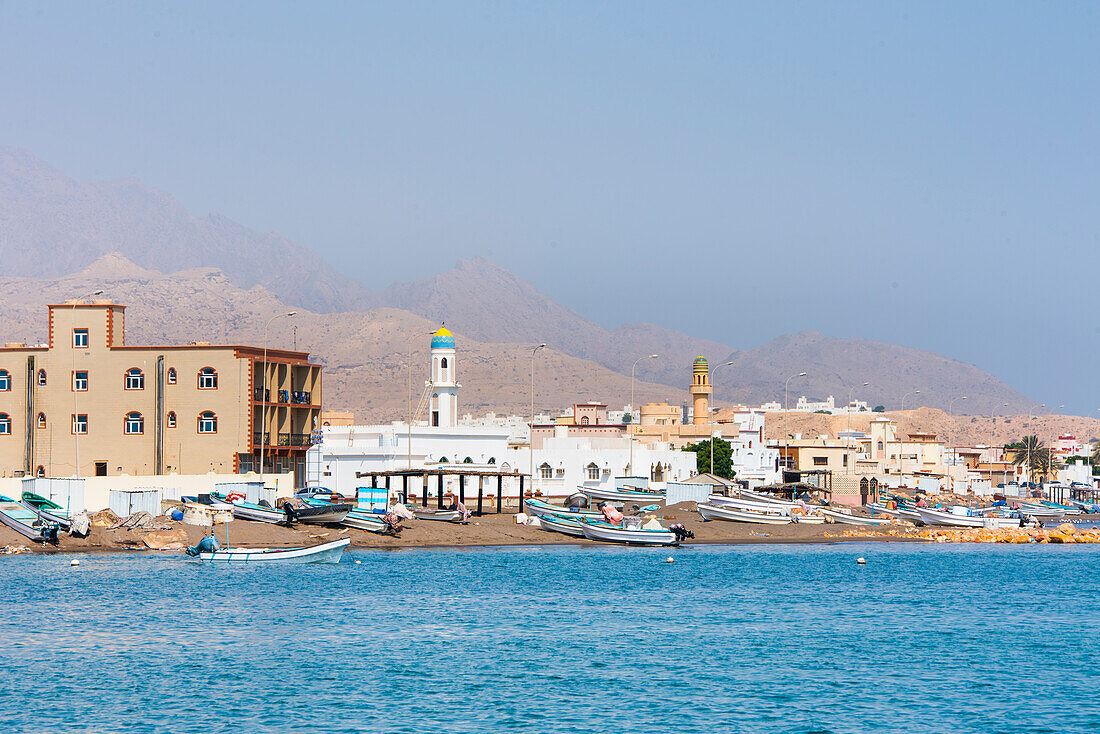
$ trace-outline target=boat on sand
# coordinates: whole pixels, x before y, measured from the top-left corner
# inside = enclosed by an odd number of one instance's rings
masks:
[[[768,511],[752,509],[741,509],[735,507],[702,503],[697,505],[698,511],[706,521],[717,520],[761,524],[784,525],[792,522],[791,516],[778,507],[773,511]]]

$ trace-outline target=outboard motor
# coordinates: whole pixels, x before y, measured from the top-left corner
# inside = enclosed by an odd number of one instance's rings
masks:
[[[196,557],[201,553],[206,552],[212,553],[220,550],[220,544],[215,536],[212,534],[203,538],[197,545],[186,549],[187,556]]]
[[[678,543],[688,539],[694,539],[695,537],[694,533],[686,529],[684,525],[680,523],[672,525],[667,529],[674,533]]]
[[[48,543],[52,545],[57,546],[59,542],[58,537],[59,526],[54,523],[44,523],[40,528],[40,534],[43,543]]]
[[[283,503],[283,508],[285,517],[284,524],[288,525],[292,525],[299,519],[299,515],[293,505],[288,501]]]

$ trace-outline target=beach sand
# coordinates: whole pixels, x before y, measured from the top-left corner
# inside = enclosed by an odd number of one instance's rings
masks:
[[[473,517],[467,525],[426,520],[410,520],[400,537],[394,538],[352,529],[300,525],[290,528],[266,523],[237,520],[215,526],[214,532],[224,546],[228,528],[230,545],[238,547],[294,547],[350,538],[354,548],[392,548],[541,545],[601,546],[605,544],[516,524],[511,513]],[[691,502],[667,508],[661,516],[663,524],[681,523],[697,537],[685,543],[738,544],[765,543],[825,543],[858,540],[910,540],[915,538],[885,534],[872,537],[838,537],[853,526],[831,524],[817,525],[793,524],[773,526],[718,521],[704,522]],[[150,546],[169,545],[161,552],[180,552],[182,544],[195,545],[209,530],[160,517],[157,524],[167,526],[168,530],[148,531],[94,527],[87,538],[75,538],[62,533],[58,548],[33,543],[6,527],[0,526],[0,546],[30,546],[33,551],[91,552],[96,551],[151,551]]]

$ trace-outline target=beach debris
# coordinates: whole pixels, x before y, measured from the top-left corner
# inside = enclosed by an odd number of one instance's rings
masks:
[[[0,554],[7,555],[11,555],[27,553],[31,552],[31,550],[28,546],[18,545],[7,545],[0,548]]]
[[[109,528],[118,523],[120,519],[114,512],[109,509],[103,509],[91,515],[91,525],[94,527],[104,527]]]
[[[168,529],[172,527],[167,518],[153,517],[150,513],[143,511],[132,514],[112,526],[107,528],[111,530],[119,529],[142,530],[153,530]]]
[[[144,534],[141,539],[143,544],[148,548],[155,550],[182,550],[186,548],[186,543],[188,539],[187,532],[181,528],[172,529],[156,530]]]
[[[856,564],[859,565],[866,565],[866,560],[864,557],[860,557],[856,559]]]
[[[77,537],[85,537],[89,534],[92,523],[92,519],[85,510],[72,517],[69,530],[70,536]]]

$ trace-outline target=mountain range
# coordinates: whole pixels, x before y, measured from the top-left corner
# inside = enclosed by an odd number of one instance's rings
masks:
[[[945,408],[951,398],[966,394],[968,412],[1033,410],[1036,403],[979,367],[926,351],[860,339],[827,337],[811,332],[780,336],[756,349],[739,351],[723,344],[643,322],[607,329],[547,296],[516,275],[483,258],[463,259],[446,272],[373,292],[305,247],[277,234],[256,232],[217,214],[196,217],[171,196],[134,180],[80,182],[22,150],[0,147],[0,254],[7,266],[0,282],[0,302],[7,311],[0,332],[6,341],[40,340],[45,329],[44,303],[101,288],[113,299],[130,305],[129,341],[259,341],[268,315],[295,308],[298,342],[326,365],[326,403],[329,408],[350,407],[372,419],[398,418],[407,408],[410,346],[415,359],[426,360],[426,333],[441,321],[460,336],[464,406],[471,411],[495,410],[525,414],[530,408],[530,346],[547,343],[537,362],[536,409],[558,409],[575,400],[598,399],[617,406],[629,401],[631,367],[637,358],[656,352],[660,358],[637,363],[636,400],[685,401],[692,358],[702,353],[713,363],[716,403],[782,401],[785,378],[806,371],[807,377],[791,379],[790,394],[823,398],[831,393],[841,405],[854,385],[853,397],[896,408],[904,394],[921,390],[906,403]],[[287,346],[287,323],[273,336],[272,345]],[[597,310],[601,298],[621,297],[610,293],[598,294],[585,308]],[[736,324],[731,322],[729,338],[734,342]]]

